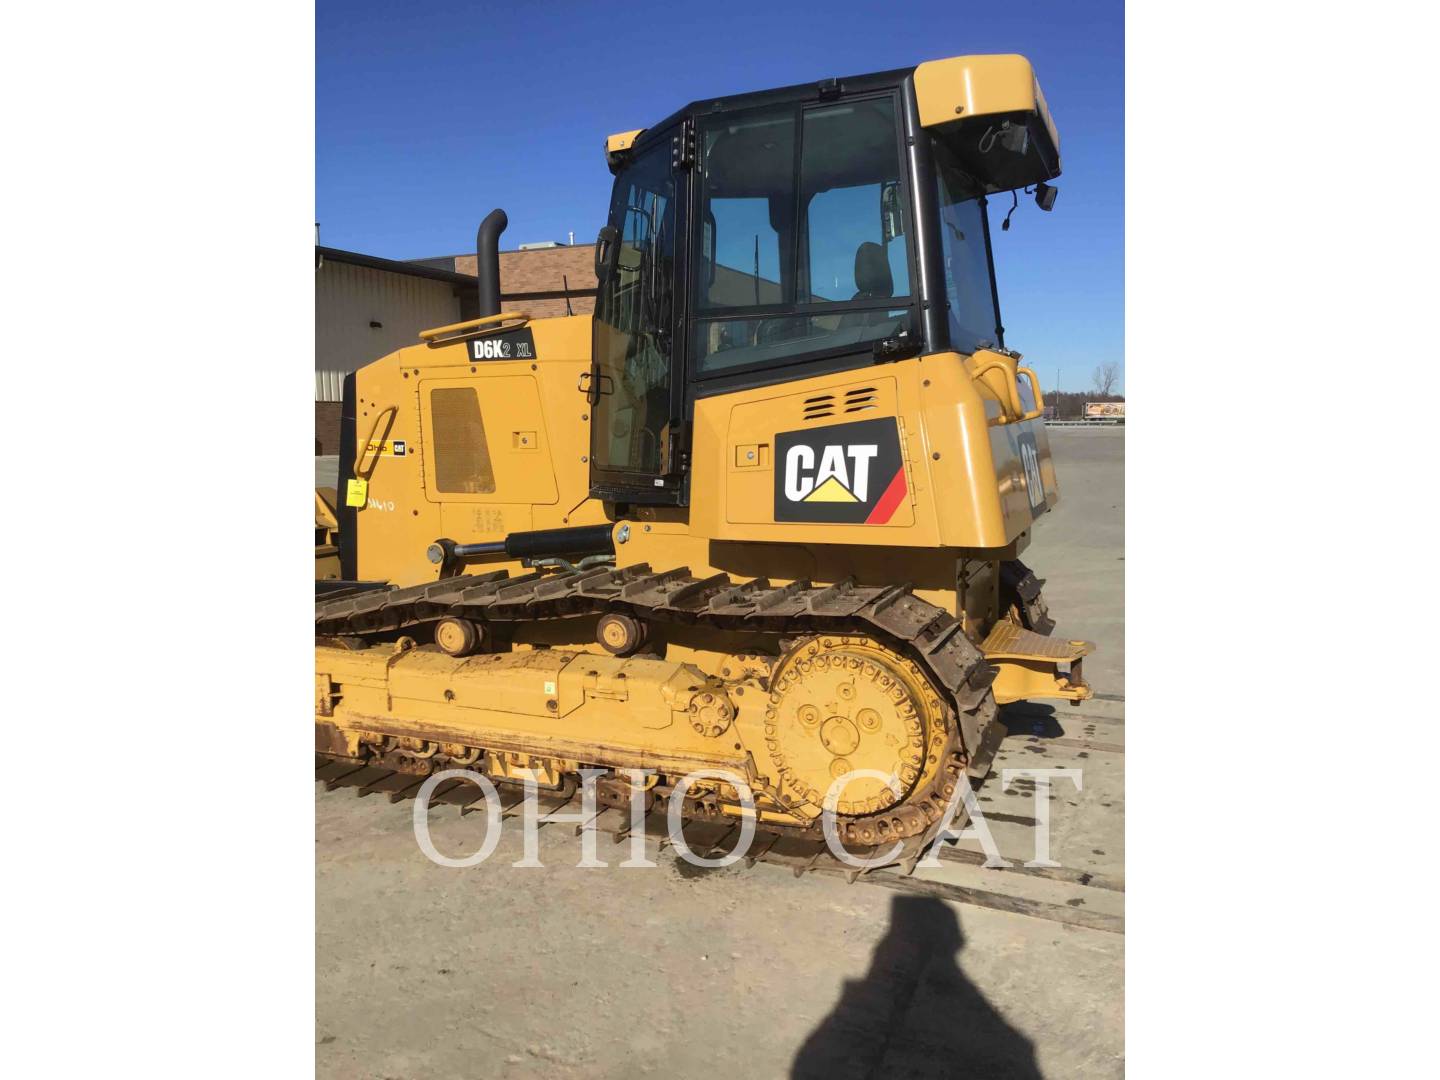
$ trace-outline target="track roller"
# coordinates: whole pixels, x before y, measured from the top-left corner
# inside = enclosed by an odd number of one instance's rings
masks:
[[[484,631],[475,623],[467,619],[453,616],[441,619],[435,626],[435,641],[445,653],[455,657],[468,656],[480,650],[484,640]]]
[[[602,616],[597,624],[596,639],[601,646],[613,655],[621,657],[632,655],[644,644],[647,636],[645,624],[629,615],[612,612]]]

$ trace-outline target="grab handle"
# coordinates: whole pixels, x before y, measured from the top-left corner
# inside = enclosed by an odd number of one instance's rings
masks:
[[[1035,402],[1035,409],[1025,413],[1020,417],[1020,421],[1027,421],[1043,416],[1045,409],[1044,401],[1037,375],[1033,369],[1021,365],[1017,370],[1019,374],[1023,374],[1029,379]]]
[[[375,441],[375,437],[382,420],[389,416],[392,420],[398,413],[398,406],[390,405],[378,412],[372,423],[369,434],[363,443],[358,445],[352,473],[355,477],[368,479],[368,474],[361,469],[365,459],[366,451]],[[371,465],[371,469],[380,455],[381,450],[377,449]],[[387,423],[386,433],[390,430]]]
[[[419,336],[422,341],[433,342],[440,337],[508,320],[529,321],[530,317],[527,312],[502,312],[454,324],[420,331]]]
[[[999,369],[1003,374],[1006,392],[1001,401],[1002,416],[999,422],[1003,424],[1013,423],[1023,418],[1024,411],[1018,395],[1016,360],[996,354],[990,354],[989,358],[981,361],[973,373],[973,378],[979,382],[988,372]]]

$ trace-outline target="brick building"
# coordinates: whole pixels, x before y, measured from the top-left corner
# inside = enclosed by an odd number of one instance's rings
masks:
[[[502,310],[525,310],[537,318],[567,315],[565,296],[568,288],[571,313],[578,314],[593,314],[598,284],[594,270],[594,244],[570,245],[529,245],[517,250],[499,252]],[[476,271],[476,255],[471,253],[417,261],[422,265],[448,270],[473,277]]]

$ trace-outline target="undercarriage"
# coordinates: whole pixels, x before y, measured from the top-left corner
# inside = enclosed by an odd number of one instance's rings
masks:
[[[914,595],[909,587],[739,581],[641,565],[510,576],[505,572],[450,578],[402,590],[341,585],[317,603],[316,748],[326,782],[407,799],[438,771],[459,770],[485,777],[515,799],[527,784],[564,799],[574,795],[583,770],[600,770],[595,793],[601,806],[650,812],[678,799],[685,820],[725,825],[717,849],[750,820],[756,832],[747,855],[809,866],[839,862],[826,846],[822,810],[830,806],[835,837],[853,857],[879,865],[916,860],[950,818],[961,777],[983,778],[1002,732],[992,685],[1000,671],[951,613]],[[1089,693],[1077,671],[1082,653],[1002,619],[1008,647],[1061,655],[1040,665],[1077,700]],[[441,801],[474,801],[482,791],[461,776],[433,789]]]

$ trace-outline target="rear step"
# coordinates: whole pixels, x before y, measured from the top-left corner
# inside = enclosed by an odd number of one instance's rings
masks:
[[[981,646],[986,661],[997,668],[998,673],[992,687],[996,702],[1001,705],[1027,699],[1062,698],[1076,705],[1092,696],[1093,692],[1082,676],[1081,667],[1082,658],[1094,650],[1093,642],[1068,640],[1045,636],[1023,628],[1007,620],[998,621]]]

